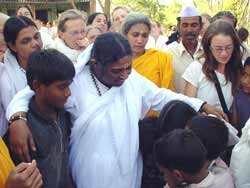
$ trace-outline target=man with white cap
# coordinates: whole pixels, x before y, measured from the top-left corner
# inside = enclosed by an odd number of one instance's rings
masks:
[[[174,42],[164,48],[163,50],[172,54],[173,55],[174,75],[174,84],[176,92],[180,93],[184,93],[185,82],[183,78],[182,79],[182,75],[190,63],[201,58],[202,54],[202,49],[200,43],[198,39],[199,34],[202,28],[202,22],[201,15],[197,9],[193,7],[187,6],[181,12],[177,18],[177,24],[178,30],[180,34],[181,39],[180,43]]]

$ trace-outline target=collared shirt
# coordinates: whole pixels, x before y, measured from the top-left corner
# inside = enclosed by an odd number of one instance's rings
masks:
[[[175,42],[174,42],[167,46],[168,47],[163,48],[163,51],[165,51],[171,54],[172,54],[173,58],[173,61],[172,61],[174,69],[174,83],[175,91],[178,93],[184,93],[185,82],[183,78],[182,79],[182,75],[186,69],[193,61],[197,60],[197,61],[201,59],[202,57],[203,51],[201,45],[201,44],[199,41],[196,50],[193,56],[191,56],[184,46],[182,42],[179,43]]]

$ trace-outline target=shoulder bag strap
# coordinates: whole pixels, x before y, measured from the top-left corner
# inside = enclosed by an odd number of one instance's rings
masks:
[[[225,113],[229,116],[227,117],[230,117],[230,114],[225,101],[224,95],[223,95],[221,87],[219,81],[215,72],[213,71],[212,70],[212,75],[214,79],[215,83],[215,85],[217,92],[222,108],[224,112]]]

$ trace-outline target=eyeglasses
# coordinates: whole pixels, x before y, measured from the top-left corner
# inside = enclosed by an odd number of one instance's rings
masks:
[[[73,37],[77,37],[78,35],[82,35],[83,36],[85,31],[83,30],[79,31],[77,31],[67,32]]]
[[[214,51],[215,53],[220,54],[225,50],[227,53],[231,53],[232,52],[234,48],[233,45],[229,45],[225,47],[219,46],[214,47],[210,46],[210,49]]]
[[[242,77],[243,79],[250,78],[250,74],[244,71],[243,70]]]

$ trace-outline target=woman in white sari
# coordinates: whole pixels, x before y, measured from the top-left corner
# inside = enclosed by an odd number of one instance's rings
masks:
[[[208,113],[214,112],[219,115],[223,113],[197,99],[184,96],[163,88],[159,88],[150,81],[140,75],[135,71],[131,69],[132,57],[132,51],[128,41],[120,33],[106,33],[97,37],[94,45],[85,50],[83,54],[79,57],[79,61],[76,65],[76,76],[71,86],[71,91],[72,95],[67,102],[66,106],[67,110],[71,113],[74,124],[72,129],[70,155],[70,166],[73,178],[76,184],[77,188],[139,188],[141,183],[142,163],[139,151],[138,121],[143,118],[150,109],[160,111],[166,103],[177,98],[189,104],[197,111],[201,108]],[[14,119],[16,115],[25,116],[19,111],[27,111],[28,100],[34,94],[28,87],[15,97],[8,109],[7,116],[15,115],[10,119]],[[10,133],[12,138],[20,138],[16,133],[22,131],[29,131],[23,121],[15,120],[10,126],[15,126],[15,131],[10,127]],[[21,146],[21,150],[25,152]]]
[[[36,26],[34,22],[30,19],[26,17],[22,16],[16,16],[8,19],[5,24],[3,32],[4,34],[4,38],[8,47],[7,51],[5,53],[3,61],[4,61],[2,73],[0,76],[0,102],[3,109],[5,111],[9,103],[17,92],[22,89],[27,85],[25,70],[27,65],[27,61],[29,56],[33,51],[40,50],[42,47],[42,43],[40,35]],[[7,129],[7,122],[5,118],[6,117],[2,117],[0,127],[0,136],[3,136]]]

